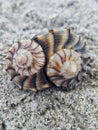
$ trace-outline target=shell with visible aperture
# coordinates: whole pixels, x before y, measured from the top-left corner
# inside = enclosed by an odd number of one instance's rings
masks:
[[[18,41],[18,43],[13,44],[10,50],[9,50],[7,58],[8,62],[6,70],[9,74],[11,76],[11,80],[12,80],[22,89],[28,89],[34,91],[41,90],[50,87],[54,84],[58,87],[69,88],[74,85],[78,84],[81,75],[84,70],[86,71],[86,67],[89,63],[90,61],[90,57],[84,55],[86,52],[86,42],[83,42],[80,36],[76,35],[74,35],[70,29],[65,29],[60,31],[56,30],[50,30],[47,34],[43,35],[38,35],[34,37],[30,40],[24,40]]]

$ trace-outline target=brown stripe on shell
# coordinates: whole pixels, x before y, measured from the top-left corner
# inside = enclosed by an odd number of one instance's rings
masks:
[[[14,78],[20,75],[20,74],[14,72],[11,77],[11,81],[15,79]]]
[[[55,58],[51,60],[52,62],[50,62],[48,63],[48,67],[51,71],[49,71],[49,74],[50,72],[54,73],[54,71],[56,72],[60,72],[60,69],[62,65],[61,57],[57,53],[54,54]],[[53,71],[54,68],[54,71]],[[59,61],[59,62],[58,61]],[[51,69],[52,69],[52,70]]]
[[[32,42],[34,39],[34,41],[42,46],[44,52],[45,52],[45,58],[47,63],[47,58],[46,57],[48,57],[48,52],[49,54],[48,50],[48,46],[44,44],[46,43],[45,42],[41,40],[43,38],[39,39],[41,38],[36,37],[32,38]]]
[[[44,52],[42,51],[38,52],[31,52],[31,53],[36,55],[42,53],[40,52]]]
[[[39,47],[39,43],[35,48],[33,48],[27,49],[30,51],[34,51]],[[32,53],[33,53],[34,52],[32,52]]]
[[[57,87],[61,87],[62,85],[67,79],[64,79],[62,75],[56,75],[48,77],[50,78],[50,79]]]
[[[66,55],[63,49],[61,50],[63,51],[60,51],[56,52],[57,56],[58,54],[60,58],[61,60],[63,64],[66,59]],[[63,57],[64,57],[64,58],[63,59]]]
[[[37,91],[36,86],[36,74],[33,75],[28,77],[27,78],[25,81],[23,85],[23,89],[31,90],[35,92]]]
[[[61,67],[59,66],[57,67],[58,64],[56,62],[56,66],[52,66],[51,68],[51,66],[48,68],[53,69],[57,72],[60,72],[59,68]],[[52,69],[52,71],[53,71],[53,70]]]
[[[55,80],[53,81],[58,80],[66,80],[62,78],[64,77],[61,75],[52,75],[54,76],[50,76],[51,80]]]
[[[61,40],[61,36],[59,32],[55,30],[53,30],[53,29],[48,32],[52,33],[54,41],[54,52],[56,52],[58,46]]]
[[[49,33],[43,36],[39,35],[33,38],[32,40],[33,40],[42,46],[43,50],[45,53],[46,59],[50,59],[48,58],[52,56],[50,55],[53,55],[53,51],[54,41],[53,36],[49,31]]]
[[[39,72],[38,74],[37,72],[36,84],[37,90],[40,90],[51,87],[51,84],[49,82],[45,73],[45,70],[41,69]]]
[[[64,47],[64,45],[68,40],[69,33],[69,29],[66,29],[62,31],[52,30],[48,31],[51,32],[53,34],[54,40],[54,52],[58,51]]]
[[[16,75],[13,79],[13,81],[17,84],[20,89],[23,89],[24,82],[26,81],[27,77],[28,76],[20,75]]]
[[[49,71],[47,71],[47,73],[48,77],[55,76],[53,75],[58,75],[60,71],[55,68],[57,67],[53,68],[55,67],[50,68],[52,67],[48,67]]]
[[[71,49],[73,46],[74,48],[74,45],[78,43],[79,39],[79,36],[78,35],[74,35],[71,30],[72,29],[67,29],[69,30],[68,33],[68,39],[64,44],[64,48]]]
[[[14,77],[16,73],[14,68],[12,67],[8,67],[10,68],[6,68],[6,70],[11,77],[11,79],[9,80],[13,80],[13,76]]]

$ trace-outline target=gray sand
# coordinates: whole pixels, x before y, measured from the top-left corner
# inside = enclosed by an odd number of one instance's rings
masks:
[[[48,0],[4,0],[0,0],[0,130],[98,130],[98,0]],[[52,28],[69,28],[70,26],[75,34],[80,34],[87,40],[89,44],[88,49],[89,49],[88,53],[95,59],[95,63],[91,68],[90,74],[86,75],[83,81],[75,90],[68,92],[61,91],[57,89],[53,88],[49,89],[36,93],[28,91],[20,91],[18,87],[11,82],[10,83],[9,77],[6,73],[4,69],[6,64],[5,57],[7,53],[8,49],[13,43],[19,39],[23,39],[32,38],[36,34],[46,31]]]

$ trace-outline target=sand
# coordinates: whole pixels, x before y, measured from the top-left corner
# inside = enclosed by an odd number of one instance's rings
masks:
[[[98,0],[39,0],[0,0],[0,130],[98,130]],[[51,29],[52,28],[60,29],[63,28],[72,28],[74,33],[82,35],[84,39],[88,41],[88,54],[94,58],[94,65],[90,68],[90,72],[84,77],[83,81],[75,90],[67,92],[59,90],[55,88],[52,88],[36,93],[29,91],[22,91],[15,85],[11,82],[9,76],[5,71],[6,61],[5,57],[10,46],[19,39],[26,39],[31,38],[35,35]]]

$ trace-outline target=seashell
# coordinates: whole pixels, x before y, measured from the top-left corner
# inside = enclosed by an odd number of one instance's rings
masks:
[[[37,84],[39,86],[44,82],[44,83],[48,81],[45,81],[45,76],[43,75],[43,71],[42,69],[45,64],[45,55],[41,46],[34,41],[28,40],[20,40],[22,41],[18,41],[18,43],[13,44],[10,50],[9,50],[7,58],[8,62],[6,70],[9,74],[11,76],[11,80],[12,80],[20,87],[18,88],[25,89],[29,89],[35,91],[39,88],[36,89],[36,85]],[[43,88],[48,87],[48,84],[42,86],[45,87]],[[36,83],[35,85],[35,81]],[[43,79],[44,77],[44,80]]]
[[[82,72],[87,70],[86,69],[90,61],[90,57],[86,56],[85,57],[87,43],[82,40],[80,36],[76,35],[74,35],[70,29],[58,30],[53,30],[55,29],[51,30],[46,34],[44,35],[38,35],[34,37],[30,40],[24,40],[18,41],[18,43],[13,44],[10,50],[9,50],[7,58],[8,62],[6,70],[9,74],[11,76],[11,80],[15,82],[21,89],[28,89],[34,91],[41,90],[52,86],[53,84],[57,86],[57,87],[70,88],[75,85],[77,85],[81,78]]]
[[[81,55],[73,50],[71,49],[63,49],[59,51],[58,51],[52,56],[51,57],[48,63],[47,68],[47,74],[49,78],[55,85],[59,87],[59,86],[63,86],[64,82],[66,82],[66,80],[76,77],[81,70],[81,66],[82,62],[80,57]]]

